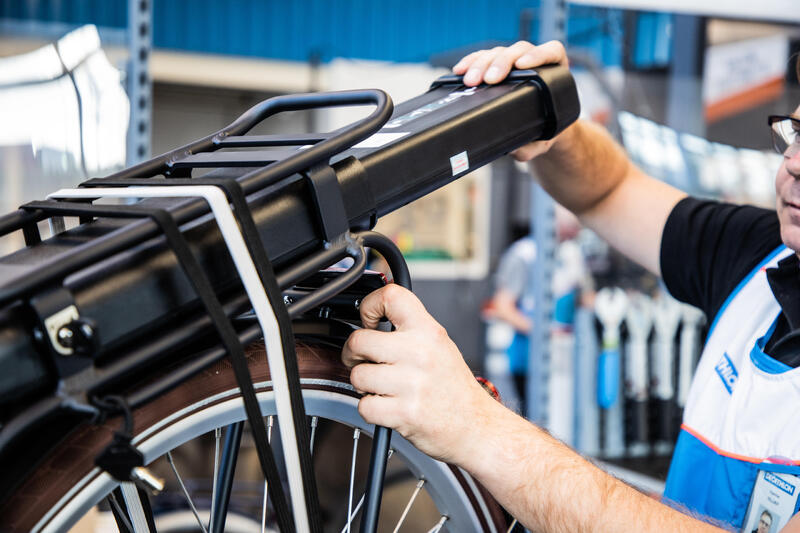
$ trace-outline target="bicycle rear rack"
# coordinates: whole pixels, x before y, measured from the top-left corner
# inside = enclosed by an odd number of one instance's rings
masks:
[[[88,180],[76,190],[44,202],[33,202],[0,219],[0,237],[21,230],[28,248],[0,261],[0,334],[19,341],[0,344],[0,366],[36,356],[37,371],[51,382],[31,375],[22,382],[39,387],[0,429],[0,458],[6,479],[22,480],[26,466],[9,460],[9,450],[25,445],[49,421],[66,413],[76,420],[89,420],[103,413],[91,400],[124,386],[165,359],[165,346],[177,351],[214,329],[224,342],[182,360],[179,369],[123,399],[131,407],[142,405],[226,355],[239,367],[241,345],[258,339],[262,327],[229,320],[256,304],[238,286],[243,272],[220,262],[224,254],[214,224],[223,211],[237,220],[225,243],[238,233],[280,328],[281,351],[293,349],[289,319],[335,295],[360,276],[366,245],[385,256],[397,283],[409,286],[408,270],[398,250],[387,238],[363,230],[373,227],[377,218],[534,139],[549,138],[577,118],[579,108],[574,84],[566,68],[553,67],[518,75],[507,84],[464,89],[459,79],[447,78],[426,93],[400,105],[391,123],[393,104],[383,92],[373,90],[282,96],[262,102],[216,133],[108,177]],[[249,135],[255,125],[278,112],[336,106],[374,104],[369,117],[332,132],[285,135]],[[289,387],[310,531],[321,531],[304,424],[299,388]],[[390,432],[376,429],[362,531],[375,531],[382,479]],[[356,265],[339,279],[286,306],[280,292],[344,257],[354,257]],[[132,195],[138,187],[165,197],[194,196],[202,189],[224,196],[225,207],[213,214],[205,198],[143,200],[134,205],[92,204],[95,197]],[[263,420],[255,420],[245,367],[236,374],[254,431],[263,434]],[[143,287],[137,314],[127,313],[104,294],[137,296]],[[296,362],[293,355],[283,359],[289,383],[295,383]],[[43,242],[37,224],[49,220],[54,237]],[[64,216],[77,216],[83,225],[64,231]],[[294,525],[286,504],[279,522],[289,531]],[[193,169],[215,168],[208,175],[192,178]],[[145,268],[149,276],[132,280],[129,274]],[[2,483],[0,492],[12,490],[12,483]],[[0,401],[0,410],[13,404]],[[467,165],[453,165],[454,157]]]
[[[377,131],[390,117],[393,103],[381,90],[280,96],[256,105],[228,127],[208,137],[111,176],[85,181],[78,189],[57,191],[46,201],[26,203],[18,213],[0,220],[0,235],[22,229],[27,246],[42,242],[37,223],[48,219],[53,227],[64,228],[63,216],[77,216],[85,223],[98,218],[149,218],[157,224],[204,305],[232,363],[255,441],[256,448],[281,530],[321,532],[320,512],[313,472],[290,319],[318,305],[355,282],[366,266],[365,241],[383,250],[394,265],[395,275],[408,286],[410,282],[401,257],[390,241],[373,234],[351,235],[339,184],[328,160]],[[266,434],[240,338],[178,226],[210,210],[216,219],[260,322],[275,386],[277,404],[294,511],[292,517]],[[356,260],[347,273],[286,308],[279,284],[259,236],[245,195],[275,184],[297,173],[304,175],[309,184],[322,235],[335,254],[326,249],[293,268],[286,276],[292,283],[346,255]],[[377,107],[368,117],[333,134],[270,135],[246,136],[247,130],[279,111],[373,103]],[[63,355],[83,356],[91,365],[91,349],[76,346],[80,332],[84,341],[92,337],[92,330],[81,321],[72,303],[53,312],[40,297],[35,305],[63,376],[75,372],[75,362],[64,365]],[[4,299],[59,282],[79,268],[150,237],[152,231],[140,236],[121,238],[88,256],[77,257],[41,270],[29,285]],[[390,439],[390,430],[376,427],[362,531],[375,531]],[[193,206],[188,215],[177,216],[168,210],[138,205],[96,205],[91,202],[101,198],[143,199],[153,197],[169,198],[202,197],[209,207]],[[215,178],[191,178],[192,168],[263,167],[235,179]],[[174,376],[148,389],[146,397],[132,398],[132,406],[163,393],[178,382]],[[302,146],[295,150],[225,152],[222,148]],[[104,455],[115,453],[126,460],[130,455],[120,453],[119,433]],[[48,299],[46,303],[64,306],[62,290],[60,299]],[[140,464],[132,463],[122,468],[128,472]]]

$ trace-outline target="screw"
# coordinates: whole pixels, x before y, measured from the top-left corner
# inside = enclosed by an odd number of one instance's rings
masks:
[[[361,304],[361,300],[360,299],[356,299],[354,302],[354,305],[355,309],[359,309]]]
[[[35,327],[34,329],[33,327],[33,333],[34,339],[38,342],[42,342],[44,339],[44,334],[40,328],[39,327]]]
[[[91,325],[87,323],[82,323],[80,326],[80,330],[81,332],[87,340],[91,339],[94,334],[94,333],[93,329]]]
[[[331,311],[330,307],[326,306],[319,308],[319,317],[325,319],[329,318]]]
[[[56,335],[58,343],[65,348],[72,348],[74,337],[72,330],[65,326],[63,326],[58,330]]]
[[[293,303],[293,299],[287,295],[285,295],[284,294],[283,299],[284,304],[288,306],[289,305]]]

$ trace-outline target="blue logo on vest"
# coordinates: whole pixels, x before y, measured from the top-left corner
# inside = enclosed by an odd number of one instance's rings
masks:
[[[721,379],[723,384],[729,393],[731,394],[738,378],[738,373],[735,367],[725,352],[723,356],[715,366],[715,370]]]
[[[765,472],[764,475],[765,480],[770,483],[777,487],[791,496],[795,490],[795,486],[774,474],[770,472]]]

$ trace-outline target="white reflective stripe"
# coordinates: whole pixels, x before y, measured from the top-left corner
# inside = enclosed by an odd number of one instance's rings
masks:
[[[134,533],[151,533],[139,495],[136,486],[130,482],[125,482],[120,484],[121,490]]]
[[[300,467],[299,453],[295,436],[295,430],[290,401],[288,381],[283,360],[283,349],[277,317],[270,305],[264,288],[258,276],[253,260],[248,251],[225,194],[218,188],[211,186],[154,186],[146,187],[72,189],[62,189],[49,195],[47,199],[84,198],[182,198],[199,197],[205,199],[212,211],[260,324],[266,345],[267,357],[275,390],[275,399],[281,437],[283,444],[295,526],[300,533],[309,532],[309,526]]]

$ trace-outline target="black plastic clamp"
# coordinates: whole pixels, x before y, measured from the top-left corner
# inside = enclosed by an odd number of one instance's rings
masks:
[[[538,140],[547,140],[552,138],[563,130],[577,119],[580,113],[580,107],[575,83],[566,66],[560,65],[544,65],[536,69],[520,70],[512,70],[502,83],[513,83],[530,82],[537,86],[542,94],[542,102],[546,117],[547,128]],[[446,75],[440,77],[431,84],[429,91],[446,85],[463,86],[463,75]]]
[[[349,231],[349,222],[345,208],[342,192],[335,172],[327,163],[312,168],[304,174],[309,184],[313,201],[317,211],[318,219],[325,241],[330,243],[337,237]]]

